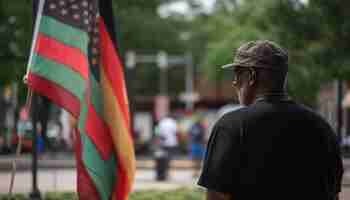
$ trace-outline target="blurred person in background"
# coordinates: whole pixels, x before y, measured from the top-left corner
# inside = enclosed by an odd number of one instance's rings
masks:
[[[39,158],[42,158],[42,155],[44,151],[44,140],[42,134],[42,127],[41,123],[38,122],[36,128],[37,128],[36,131],[36,148]]]
[[[33,125],[28,112],[27,108],[24,105],[20,110],[19,114],[19,118],[17,124],[17,133],[14,138],[15,138],[15,145],[19,145],[20,140],[24,149],[31,149],[33,145],[32,144],[32,137]]]
[[[3,89],[3,94],[0,98],[0,107],[1,111],[0,116],[0,152],[5,153],[7,154],[11,152],[11,138],[15,128],[15,118],[16,102],[14,99],[15,96],[12,88],[8,85],[0,89]]]
[[[62,108],[59,117],[59,122],[61,125],[61,131],[62,143],[63,143],[66,150],[72,150],[73,148],[73,141],[71,133],[72,132],[72,128],[70,123],[70,119],[71,115],[70,113],[63,109]]]
[[[272,41],[260,40],[243,44],[236,52],[234,62],[222,67],[233,69],[233,85],[240,103],[246,107],[226,114],[215,124],[209,140],[202,172],[198,182],[200,186],[207,188],[207,200],[249,200],[253,199],[284,200],[331,200],[338,199],[338,195],[341,190],[343,167],[340,149],[336,136],[329,124],[317,114],[307,107],[298,104],[289,98],[286,92],[288,65],[288,52]]]
[[[205,152],[206,138],[207,123],[206,119],[202,116],[200,116],[190,128],[189,131],[189,140],[190,156],[192,160],[194,168],[194,172],[193,176],[196,177],[198,176],[201,167],[201,163]]]
[[[156,164],[157,178],[159,180],[166,180],[168,176],[168,172],[171,160],[173,156],[177,150],[178,145],[177,136],[177,131],[178,129],[176,120],[169,116],[160,120],[156,128],[156,134],[154,152],[156,160]]]
[[[159,124],[158,125],[158,136],[160,139],[160,144],[168,153],[170,158],[171,157],[175,154],[178,144],[177,136],[177,132],[178,128],[177,129],[177,124],[176,120],[169,116],[160,120]]]

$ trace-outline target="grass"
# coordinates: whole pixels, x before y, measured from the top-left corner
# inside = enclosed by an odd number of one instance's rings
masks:
[[[204,192],[199,189],[180,188],[182,189],[170,190],[151,190],[139,191],[131,193],[129,197],[129,200],[203,200],[204,198]],[[42,200],[78,200],[77,194],[76,193],[68,192],[51,192],[43,194]],[[28,195],[20,194],[15,194],[13,200],[28,200]],[[0,200],[5,200],[10,199],[5,195],[1,195],[0,193]]]

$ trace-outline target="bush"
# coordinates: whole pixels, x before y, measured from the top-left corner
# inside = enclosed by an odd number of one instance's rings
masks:
[[[134,192],[130,194],[129,200],[200,200],[204,199],[204,194],[201,190],[197,189],[194,189],[182,188],[180,189],[172,190],[168,191],[164,190],[154,190],[140,191]],[[50,192],[43,195],[43,200],[78,200],[76,193],[62,192]],[[11,200],[28,200],[27,196],[26,196],[22,194],[15,194]],[[0,200],[8,200],[8,199],[7,195],[0,195]]]

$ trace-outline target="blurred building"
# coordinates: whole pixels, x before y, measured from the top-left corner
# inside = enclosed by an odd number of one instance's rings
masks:
[[[198,99],[194,103],[194,109],[200,108],[219,109],[220,107],[229,103],[237,102],[232,86],[231,81],[227,80],[223,81],[210,81],[202,77],[198,77],[195,81],[194,88],[195,93],[198,94]],[[133,99],[132,97],[133,103],[133,109],[139,111],[153,111],[156,98],[156,96],[146,96],[142,94],[134,94]],[[169,95],[170,106],[170,110],[185,108],[185,102],[181,99],[180,95]]]
[[[337,111],[337,84],[335,81],[322,85],[322,86],[319,92],[318,99],[318,108],[319,112],[331,125],[335,131],[338,122]],[[343,93],[342,106],[342,127],[341,136],[343,137],[350,134],[350,81],[348,80],[342,82],[343,88],[342,95]]]

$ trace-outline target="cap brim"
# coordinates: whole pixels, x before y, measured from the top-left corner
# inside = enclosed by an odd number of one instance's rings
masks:
[[[227,64],[220,67],[223,69],[231,68],[236,66],[237,65],[233,63],[229,63],[231,64]]]

